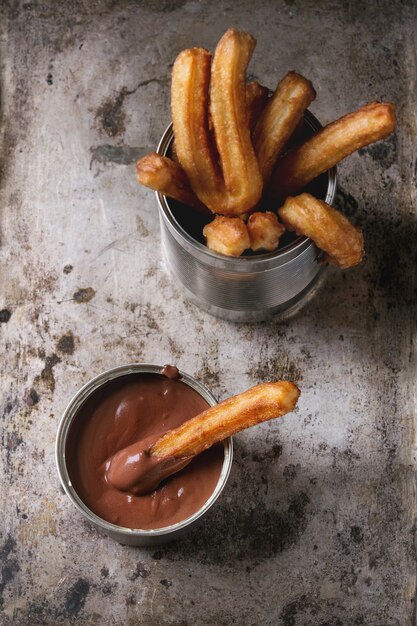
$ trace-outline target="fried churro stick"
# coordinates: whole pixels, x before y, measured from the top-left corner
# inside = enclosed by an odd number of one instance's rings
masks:
[[[263,86],[258,81],[252,81],[246,85],[246,113],[251,135],[254,130],[257,122],[265,107],[268,100],[269,92],[268,88]],[[173,161],[179,163],[178,155],[176,150],[175,139],[174,139],[171,146],[171,157]],[[211,117],[209,113],[209,129],[212,130]]]
[[[295,72],[291,71],[279,82],[273,94],[265,108],[256,126],[253,136],[253,142],[264,184],[268,181],[276,161],[293,132],[302,118],[305,110],[316,97],[316,93],[310,81]]]
[[[249,129],[251,134],[252,134],[261,115],[268,101],[269,92],[268,88],[263,86],[258,81],[252,81],[246,85],[246,111]]]
[[[150,153],[136,162],[136,170],[138,182],[154,190],[164,194],[190,207],[207,216],[211,214],[209,210],[199,200],[190,187],[189,182],[185,173],[179,165],[170,159],[154,153]]]
[[[396,126],[395,109],[394,104],[374,102],[362,107],[355,112],[346,115],[323,128],[304,143],[293,149],[277,162],[271,177],[271,183],[268,195],[272,198],[283,198],[299,191],[308,183],[356,150],[386,137],[394,131]]]
[[[327,253],[327,260],[343,269],[356,265],[362,261],[364,254],[364,244],[363,235],[360,229],[351,224],[345,216],[334,208],[323,201],[318,200],[309,194],[304,193],[296,197],[288,197],[283,206],[279,210],[279,215],[287,228],[312,239],[320,249]]]
[[[180,163],[186,174],[193,190],[203,204],[214,212],[221,212],[225,202],[225,188],[221,173],[217,164],[209,130],[208,111],[208,97],[209,90],[211,53],[202,48],[194,48],[182,51],[175,60],[172,73],[171,104],[176,153]]]
[[[282,416],[295,408],[300,392],[296,385],[292,382],[280,381],[260,384],[243,393],[232,397],[209,409],[189,420],[179,427],[166,433],[160,440],[153,445],[150,451],[151,456],[180,458],[199,454],[216,443],[238,432],[261,422]]]
[[[278,247],[280,237],[285,231],[285,227],[279,222],[277,216],[273,213],[268,211],[266,212],[256,212],[250,215],[247,225],[250,241],[250,248],[254,251],[262,250],[273,251]]]
[[[205,237],[208,248],[212,250],[228,256],[238,257],[247,249],[251,246],[247,226],[240,217],[234,217],[216,216],[214,220],[203,228],[203,234]]]
[[[226,189],[226,207],[222,210],[208,205],[213,211],[231,216],[244,213],[256,205],[261,196],[263,184],[251,139],[246,112],[246,94],[245,79],[246,69],[255,46],[255,39],[246,33],[230,29],[225,33],[216,46],[211,71],[210,96],[210,108],[216,142]]]

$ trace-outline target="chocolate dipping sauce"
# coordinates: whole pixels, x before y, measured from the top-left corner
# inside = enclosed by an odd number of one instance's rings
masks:
[[[164,376],[163,374],[129,374],[112,381],[96,391],[79,410],[71,427],[66,446],[66,460],[71,481],[79,496],[92,511],[105,520],[123,527],[148,530],[165,527],[186,519],[200,509],[212,494],[218,482],[224,459],[223,444],[218,444],[195,458],[183,469],[163,482],[158,489],[146,495],[134,495],[134,486],[122,484],[118,488],[108,480],[107,471],[110,457],[124,449],[143,440],[145,449],[166,432],[208,408],[208,403],[195,391],[177,378]]]

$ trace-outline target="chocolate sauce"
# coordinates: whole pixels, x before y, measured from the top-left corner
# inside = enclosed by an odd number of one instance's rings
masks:
[[[165,478],[176,473],[188,465],[193,457],[177,458],[170,457],[161,459],[150,454],[150,449],[159,437],[151,437],[144,440],[142,439],[119,451],[106,461],[106,470],[105,477],[108,483],[120,491],[125,491],[135,495],[145,495],[156,489]]]
[[[124,482],[124,475],[113,477],[113,483],[108,479],[109,461],[117,452],[122,453],[133,444],[137,449],[137,442],[142,442],[141,446],[144,452],[164,433],[208,408],[206,401],[193,389],[176,378],[172,379],[159,374],[132,374],[111,381],[96,391],[79,410],[71,427],[67,442],[66,458],[70,479],[79,496],[92,511],[105,520],[124,527],[142,529],[162,528],[187,518],[200,509],[214,491],[219,478],[224,458],[223,445],[218,444],[195,458],[185,467],[162,483],[159,488],[146,495],[135,495],[135,486]]]

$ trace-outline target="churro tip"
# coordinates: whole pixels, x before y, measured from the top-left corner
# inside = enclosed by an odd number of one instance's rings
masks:
[[[232,27],[227,30],[218,42],[226,43],[228,40],[237,39],[245,39],[251,42],[254,48],[257,42],[256,38],[251,34],[245,31],[237,29]]]
[[[175,60],[174,65],[183,60],[189,58],[202,57],[200,56],[212,57],[212,52],[206,48],[200,47],[191,47],[180,51]]]

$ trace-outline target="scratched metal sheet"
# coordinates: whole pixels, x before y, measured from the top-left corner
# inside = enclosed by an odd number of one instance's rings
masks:
[[[192,0],[32,2],[10,0],[1,4],[1,152],[0,335],[2,348],[0,433],[1,437],[1,541],[0,624],[51,624],[234,625],[402,625],[414,622],[415,564],[415,402],[416,238],[416,14],[414,2],[268,1],[231,0],[209,3]],[[253,325],[231,324],[211,317],[185,302],[161,261],[157,207],[153,194],[135,183],[134,160],[155,146],[169,120],[170,67],[179,50],[195,45],[211,48],[230,25],[251,31],[259,40],[249,72],[270,87],[290,68],[311,78],[319,95],[311,109],[324,124],[374,98],[396,101],[399,125],[396,136],[350,157],[339,168],[338,206],[364,227],[367,256],[361,267],[345,272],[329,269],[320,291],[294,318]],[[60,490],[54,463],[54,441],[58,420],[73,393],[92,376],[109,367],[135,360],[173,362],[201,380],[221,399],[264,380],[285,377],[295,380],[303,390],[297,413],[236,436],[236,457],[227,490],[204,524],[180,543],[150,550],[123,547],[101,535],[83,521]]]

